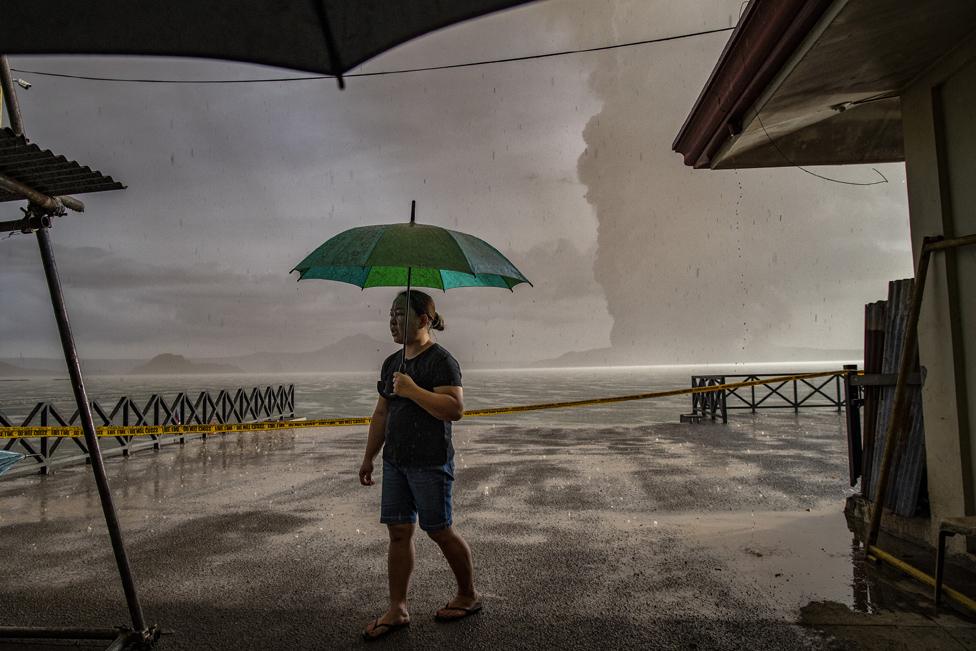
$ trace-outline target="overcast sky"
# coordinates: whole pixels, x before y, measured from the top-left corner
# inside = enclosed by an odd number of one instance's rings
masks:
[[[882,166],[888,184],[859,188],[822,181],[795,169],[716,172],[686,168],[669,147],[728,39],[729,32],[681,41],[534,61],[352,80],[341,93],[332,81],[229,85],[116,84],[17,74],[34,84],[20,95],[28,135],[35,143],[112,175],[129,186],[125,191],[82,196],[89,210],[60,219],[52,233],[79,350],[89,357],[147,357],[166,351],[196,357],[225,357],[256,351],[308,351],[360,332],[387,339],[386,313],[394,290],[358,288],[321,281],[296,282],[289,270],[314,247],[347,227],[407,220],[411,198],[418,201],[418,220],[471,233],[495,244],[535,283],[515,290],[467,289],[434,294],[448,327],[439,339],[461,359],[532,360],[613,344],[631,362],[765,361],[779,347],[857,348],[862,344],[863,303],[885,298],[887,281],[912,275],[903,165]],[[741,1],[547,0],[437,32],[389,52],[366,65],[369,71],[460,62],[602,45],[730,26],[738,17]],[[60,355],[34,238],[17,235],[0,241],[0,357]],[[129,77],[250,78],[291,72],[204,60],[112,58],[14,57],[14,68]],[[873,180],[870,167],[819,168],[840,179]],[[17,204],[0,204],[0,220],[17,217]]]

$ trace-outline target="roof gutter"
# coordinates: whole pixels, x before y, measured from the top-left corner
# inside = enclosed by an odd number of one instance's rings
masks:
[[[709,167],[716,151],[729,139],[741,133],[743,116],[759,97],[823,15],[833,0],[751,0],[693,108],[672,145],[673,150],[683,155],[685,164],[696,168]]]

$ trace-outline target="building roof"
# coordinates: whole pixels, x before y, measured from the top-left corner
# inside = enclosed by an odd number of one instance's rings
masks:
[[[908,83],[967,39],[976,28],[976,2],[969,0],[808,0],[751,0],[672,147],[683,156],[686,164],[699,168],[740,168],[828,164],[894,162],[903,160],[900,95]]]
[[[110,177],[90,168],[29,143],[24,137],[15,135],[10,128],[0,129],[0,173],[32,189],[49,196],[58,196],[124,189],[124,185]],[[0,202],[19,200],[24,200],[22,196],[0,189]]]

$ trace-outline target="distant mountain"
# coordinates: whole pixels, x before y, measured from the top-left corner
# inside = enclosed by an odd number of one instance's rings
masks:
[[[397,345],[389,341],[381,341],[363,334],[352,335],[313,351],[298,353],[273,353],[261,352],[239,357],[225,358],[210,361],[234,364],[249,372],[321,372],[344,371],[368,371],[377,370],[385,357],[397,350]]]
[[[600,367],[629,364],[636,365],[643,363],[635,360],[632,356],[625,356],[611,346],[580,351],[571,351],[554,358],[541,360],[531,363],[531,367]]]
[[[0,377],[23,377],[47,375],[44,371],[36,369],[31,369],[23,368],[4,362],[0,362]]]
[[[146,363],[136,367],[130,371],[130,374],[147,374],[152,375],[175,374],[208,374],[243,373],[242,369],[233,365],[212,363],[192,362],[181,355],[164,353],[156,356]]]
[[[322,372],[345,371],[376,371],[385,357],[397,350],[398,346],[390,340],[381,341],[362,334],[356,334],[309,352],[259,352],[241,356],[189,360],[182,355],[168,354],[159,355],[148,361],[137,359],[114,359],[82,358],[82,369],[87,374],[98,375],[150,374],[263,373]],[[64,359],[52,358],[4,358],[0,363],[0,377],[11,377],[65,375]]]
[[[66,366],[64,359],[59,357],[51,358],[22,357],[0,359],[0,363],[6,363],[25,370],[31,375],[64,377],[67,373]],[[87,375],[117,375],[124,374],[140,363],[145,363],[144,359],[133,358],[127,359],[103,359],[82,357],[81,364],[83,372]]]
[[[258,352],[242,356],[189,360],[179,355],[163,354],[147,362],[130,359],[81,359],[84,373],[96,375],[134,373],[139,374],[279,373],[375,371],[386,357],[399,348],[390,340],[379,340],[363,334],[355,334],[313,351],[292,353]],[[864,356],[859,349],[823,349],[808,347],[787,347],[767,346],[761,351],[731,351],[730,357],[719,359],[655,359],[654,351],[646,349],[625,349],[610,347],[568,352],[557,357],[535,361],[521,360],[498,360],[493,362],[459,359],[463,369],[542,367],[592,367],[678,363],[689,364],[723,364],[775,362],[858,361]],[[4,358],[0,363],[0,377],[61,376],[65,374],[64,360],[58,359],[36,358]]]

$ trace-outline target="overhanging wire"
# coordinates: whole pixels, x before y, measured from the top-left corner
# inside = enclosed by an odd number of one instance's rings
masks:
[[[770,143],[781,157],[791,166],[819,179],[826,181],[845,185],[858,186],[870,186],[888,183],[888,179],[876,168],[871,168],[883,180],[870,182],[854,182],[828,177],[814,172],[800,165],[795,163],[783,152],[775,141],[768,132],[758,112],[756,118],[763,132]]]
[[[463,68],[543,59],[578,54],[598,52],[660,43],[697,37],[730,31],[735,27],[727,27],[617,44],[521,56],[433,66],[343,74],[344,79],[356,77],[374,77]],[[79,75],[15,68],[11,70],[23,74],[91,81],[124,83],[175,84],[217,84],[270,83],[335,79],[337,75],[317,75],[247,79],[214,79],[198,80],[176,79],[125,78]]]

